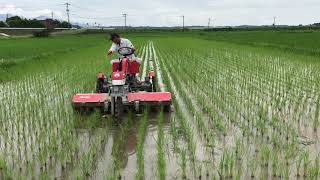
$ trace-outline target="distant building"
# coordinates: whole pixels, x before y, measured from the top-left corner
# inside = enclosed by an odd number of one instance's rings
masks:
[[[50,19],[46,19],[44,20],[40,20],[40,21],[44,26],[45,28],[49,29],[53,29],[59,27],[60,22],[56,20]]]

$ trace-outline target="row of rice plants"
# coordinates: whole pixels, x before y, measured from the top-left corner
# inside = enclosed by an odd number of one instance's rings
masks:
[[[297,132],[290,121],[282,121],[276,120],[276,118],[287,119],[281,112],[274,110],[282,108],[283,99],[288,99],[296,96],[293,94],[288,95],[284,87],[288,87],[287,82],[277,79],[271,76],[279,77],[278,73],[282,73],[287,66],[289,70],[293,67],[297,68],[297,64],[283,60],[287,63],[280,64],[278,59],[275,59],[271,69],[269,69],[270,59],[264,59],[261,56],[252,54],[246,55],[246,52],[242,53],[222,50],[214,51],[210,49],[205,51],[197,50],[192,50],[180,51],[169,46],[170,50],[163,53],[166,54],[180,54],[175,58],[167,58],[168,64],[175,63],[175,73],[180,74],[184,72],[186,76],[191,75],[187,83],[187,78],[181,77],[196,94],[202,89],[199,94],[211,95],[209,97],[215,97],[213,104],[218,104],[219,110],[226,114],[231,114],[227,116],[232,122],[236,122],[243,131],[245,136],[250,135],[254,143],[254,154],[261,152],[259,156],[253,156],[256,158],[248,161],[253,176],[257,170],[253,164],[249,162],[256,162],[260,156],[262,164],[269,164],[270,158],[270,148],[276,148],[277,150],[271,153],[277,153],[271,157],[281,157],[281,161],[288,163],[289,157],[293,158],[293,154],[297,151]],[[249,58],[256,58],[260,59],[254,64],[250,63],[243,63]],[[283,172],[280,172],[281,176],[288,176],[288,164]],[[270,142],[271,139],[275,146],[263,146],[263,142]],[[295,92],[302,88],[300,84],[295,82]],[[302,83],[305,90],[307,86],[314,90],[314,86]],[[298,114],[308,109],[306,109],[307,106],[299,108]],[[180,56],[186,54],[202,54],[194,56]],[[309,73],[303,73],[302,77],[307,78]],[[312,101],[303,100],[304,104],[312,103]],[[257,71],[256,66],[263,68],[267,67],[262,70]],[[308,114],[318,112],[315,110],[311,109]],[[286,96],[273,96],[277,93],[283,94]],[[205,63],[196,59],[206,59]],[[275,99],[266,101],[270,97],[275,97]],[[260,66],[257,65],[262,62],[266,62]],[[297,79],[303,80],[299,78],[293,77],[298,83]],[[273,68],[274,63],[279,65]],[[274,81],[282,83],[269,83]],[[290,112],[295,115],[298,112]],[[218,76],[211,75],[213,73],[217,74]],[[223,106],[219,105],[221,103],[226,104]],[[195,72],[195,68],[200,70]],[[263,89],[269,93],[264,93]],[[276,102],[280,99],[280,104]],[[270,117],[270,113],[275,114]],[[284,146],[280,143],[284,141]],[[202,82],[211,82],[206,84]],[[215,57],[214,61],[210,60]],[[281,89],[280,93],[277,89]],[[179,69],[184,70],[179,72]],[[218,55],[212,53],[218,53]]]

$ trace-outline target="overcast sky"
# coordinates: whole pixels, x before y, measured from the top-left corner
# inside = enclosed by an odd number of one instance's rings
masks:
[[[320,22],[320,0],[118,0],[114,1],[102,0],[67,0],[70,4],[70,18],[71,22],[94,23],[106,25],[123,25],[122,13],[128,13],[128,25],[137,26],[178,26],[182,24],[182,15],[185,15],[185,25],[207,25],[209,18],[213,19],[212,24],[220,26],[229,25],[268,25],[273,23],[273,18],[275,15],[277,24],[286,24],[290,25],[309,24],[316,22]],[[55,18],[67,20],[64,3],[67,1],[43,0],[0,0],[0,14],[10,14],[23,16],[29,18],[40,16],[46,16],[51,17],[52,10]]]

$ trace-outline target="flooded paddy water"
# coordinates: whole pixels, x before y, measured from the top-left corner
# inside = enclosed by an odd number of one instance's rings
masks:
[[[320,113],[319,74],[314,67],[307,64],[287,61],[292,56],[268,55],[243,51],[217,48],[201,41],[207,48],[189,48],[183,43],[179,44],[185,48],[170,47],[170,42],[155,41],[143,41],[139,55],[142,59],[140,78],[144,79],[150,70],[155,70],[159,91],[170,91],[173,96],[172,110],[170,113],[150,110],[138,114],[127,112],[122,120],[115,120],[111,116],[103,117],[98,111],[88,115],[75,114],[72,110],[70,99],[74,93],[95,87],[89,72],[95,72],[100,63],[93,61],[83,61],[69,69],[49,74],[44,72],[34,75],[29,75],[20,80],[0,83],[0,179],[157,179],[318,179],[320,174],[320,154],[319,129]],[[311,78],[308,74],[314,74]]]

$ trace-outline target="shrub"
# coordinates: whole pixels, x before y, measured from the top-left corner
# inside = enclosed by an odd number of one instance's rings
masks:
[[[7,27],[7,24],[5,22],[1,21],[0,22],[0,27]]]
[[[47,29],[43,29],[45,30],[33,32],[33,36],[36,37],[49,37],[51,31]]]

